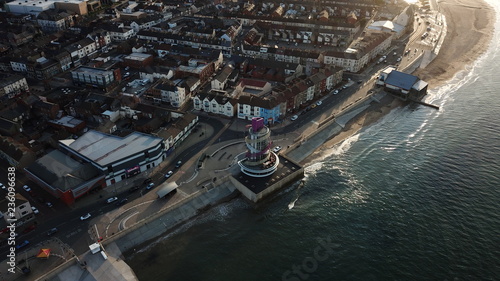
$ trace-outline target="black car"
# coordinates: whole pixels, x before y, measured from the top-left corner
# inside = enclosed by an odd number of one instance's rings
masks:
[[[47,233],[48,236],[51,236],[57,232],[59,230],[57,228],[54,228],[50,229]]]
[[[119,205],[123,205],[129,201],[127,200],[129,199],[125,198],[121,200],[115,205],[121,206]]]
[[[140,189],[140,186],[134,186],[129,189],[129,193],[132,193]]]
[[[144,180],[143,184],[148,184],[152,182],[152,178],[148,178]]]

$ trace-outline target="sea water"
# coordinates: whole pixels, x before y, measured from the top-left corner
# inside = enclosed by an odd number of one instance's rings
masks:
[[[128,261],[141,281],[174,280],[455,280],[500,280],[500,77],[500,44],[497,17],[496,32],[488,52],[479,60],[445,86],[430,91],[426,101],[441,106],[439,111],[421,106],[409,106],[395,110],[373,125],[339,145],[327,150],[323,156],[307,167],[304,181],[282,191],[270,202],[255,208],[241,199],[220,205],[179,229],[132,255]],[[490,1],[495,7],[499,11],[497,1]]]

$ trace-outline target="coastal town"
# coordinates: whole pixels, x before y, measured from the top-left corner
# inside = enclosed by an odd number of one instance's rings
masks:
[[[19,0],[4,3],[0,28],[0,156],[2,163],[0,219],[0,251],[6,261],[0,265],[1,280],[138,280],[124,260],[124,254],[172,229],[218,203],[240,196],[255,204],[272,198],[276,191],[301,181],[308,156],[347,127],[359,115],[371,108],[382,108],[412,102],[425,105],[421,100],[428,88],[427,82],[410,73],[428,65],[436,56],[446,33],[446,21],[430,0],[411,5],[403,1],[326,1],[306,3],[295,1],[197,1]]]

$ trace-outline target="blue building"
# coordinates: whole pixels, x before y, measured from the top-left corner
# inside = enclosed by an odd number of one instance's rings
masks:
[[[385,87],[385,90],[405,101],[410,100],[418,100],[427,93],[428,83],[420,79],[416,76],[395,70],[397,69],[393,66],[389,66],[382,70],[376,84]]]

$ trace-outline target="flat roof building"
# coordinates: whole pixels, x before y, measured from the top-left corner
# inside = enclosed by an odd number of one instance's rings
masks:
[[[107,89],[115,84],[115,81],[121,79],[121,75],[119,69],[113,70],[109,70],[101,68],[85,67],[83,66],[71,71],[73,83],[76,85],[96,88]]]
[[[392,94],[403,100],[418,100],[427,93],[428,83],[420,79],[416,76],[406,73],[395,70],[397,69],[393,66],[388,66],[381,71],[378,79],[376,82],[377,85],[384,86],[385,89]]]
[[[91,163],[105,175],[105,185],[108,186],[125,179],[129,178],[156,166],[160,164],[166,157],[164,143],[162,138],[157,137],[137,132],[134,132],[124,137],[107,134],[91,130],[75,140],[69,139],[60,141],[60,147],[70,153]]]
[[[153,60],[153,56],[149,54],[139,53],[132,53],[129,55],[124,57],[123,59],[123,63],[124,65],[136,68],[142,68],[152,64]]]
[[[51,9],[62,9],[71,11],[76,13],[80,15],[86,15],[88,12],[87,5],[87,1],[75,0],[17,0],[5,4],[7,8],[11,13],[20,14],[30,14],[37,15],[42,12]]]
[[[73,204],[76,199],[82,196],[94,188],[98,188],[104,186],[104,174],[90,163],[82,161],[62,152],[63,151],[55,150],[37,160],[32,164],[24,169],[28,177],[53,196],[60,199],[67,205]]]

